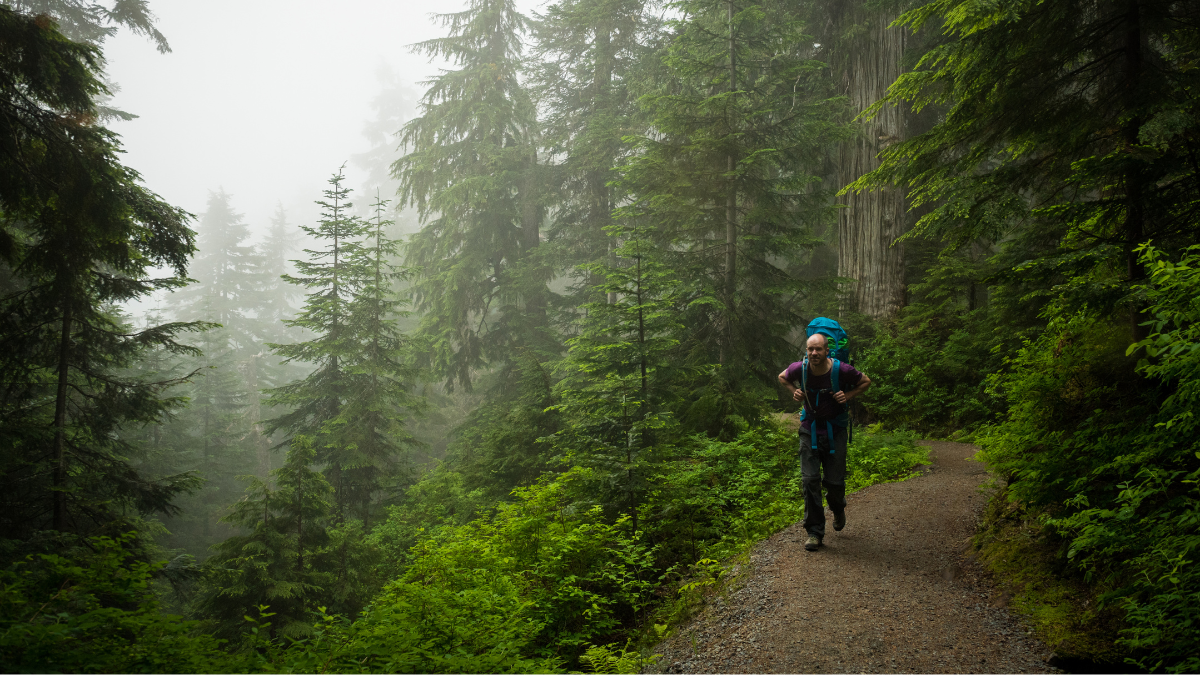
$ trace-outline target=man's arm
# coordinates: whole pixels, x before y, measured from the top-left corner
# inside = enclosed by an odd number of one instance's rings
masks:
[[[778,380],[785,388],[791,392],[793,400],[798,401],[804,401],[804,394],[787,379],[786,378],[788,370],[786,369],[778,375]]]
[[[839,391],[833,394],[835,401],[841,404],[845,404],[854,398],[866,391],[872,382],[866,374],[860,372],[861,378],[857,386],[850,390],[845,392]]]

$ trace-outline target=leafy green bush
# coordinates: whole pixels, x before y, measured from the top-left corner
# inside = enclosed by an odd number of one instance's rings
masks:
[[[420,538],[403,559],[403,574],[384,589],[355,621],[325,615],[310,636],[286,646],[272,642],[267,669],[292,672],[521,672],[585,667],[597,671],[626,670],[640,664],[640,655],[628,649],[628,636],[647,621],[652,605],[693,570],[718,564],[708,556],[727,557],[801,518],[796,433],[774,425],[743,432],[731,443],[698,436],[656,452],[671,459],[653,464],[660,472],[648,479],[650,498],[639,510],[641,527],[636,533],[628,516],[607,519],[603,507],[590,501],[604,473],[583,467],[545,476],[534,486],[514,490],[513,499],[459,526],[438,508],[428,529],[416,529],[400,508],[392,511],[393,520],[377,526],[372,538],[381,542],[392,533]],[[910,436],[860,433],[850,453],[850,485],[854,488],[902,476],[926,455]]]
[[[955,256],[944,256],[927,271],[923,283],[910,286],[915,300],[901,311],[900,319],[893,328],[877,331],[871,345],[861,353],[857,366],[872,377],[872,386],[863,399],[872,415],[889,427],[945,436],[974,429],[995,419],[1003,408],[1003,400],[991,394],[986,387],[987,375],[1001,370],[1003,345],[1016,341],[1009,326],[1002,327],[994,309],[989,307],[971,308],[963,303],[963,297],[975,294],[971,283],[984,273]]]
[[[981,443],[985,459],[1009,478],[1009,497],[1043,516],[1050,531],[1064,538],[1066,562],[1105,592],[1102,598],[1107,605],[1123,608],[1128,625],[1118,642],[1131,651],[1130,663],[1145,669],[1195,673],[1200,665],[1200,572],[1195,565],[1200,541],[1200,449],[1196,411],[1200,409],[1200,247],[1194,247],[1178,262],[1173,262],[1151,247],[1142,256],[1153,276],[1145,290],[1150,305],[1152,335],[1130,347],[1126,329],[1085,311],[1054,318],[1043,338],[1029,344],[1014,358],[1012,374],[993,377],[991,388],[1009,402],[1008,418],[988,431]],[[1139,362],[1126,357],[1140,349],[1146,354]]]
[[[915,445],[916,435],[909,432],[884,432],[879,424],[864,433],[857,432],[848,450],[847,463],[847,482],[846,489],[848,493],[879,483],[904,480],[915,475],[912,468],[930,463],[928,447]]]
[[[351,670],[370,672],[514,672],[553,671],[565,662],[573,662],[593,644],[611,641],[624,626],[635,624],[657,581],[651,551],[622,519],[606,523],[600,507],[582,508],[570,497],[579,482],[591,480],[590,470],[577,467],[561,475],[547,474],[537,485],[514,490],[515,501],[498,503],[493,512],[464,524],[435,527],[410,551],[404,575],[387,586],[353,623],[328,618],[315,636],[280,652],[275,663],[279,669],[321,672]]]
[[[166,564],[137,561],[127,547],[134,535],[120,538],[94,537],[71,553],[35,555],[0,572],[0,663],[5,672],[222,672],[231,670],[231,660],[220,649],[221,640],[196,632],[197,623],[178,616],[162,614],[151,585],[154,573]]]

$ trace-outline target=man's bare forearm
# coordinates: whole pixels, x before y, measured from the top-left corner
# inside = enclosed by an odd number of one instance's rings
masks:
[[[846,393],[847,401],[851,400],[866,391],[869,387],[871,383],[870,379],[864,375],[858,386]]]

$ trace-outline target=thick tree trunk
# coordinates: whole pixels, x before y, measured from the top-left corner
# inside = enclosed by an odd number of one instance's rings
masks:
[[[903,247],[893,243],[905,232],[906,199],[902,189],[887,188],[841,197],[845,208],[839,210],[839,236],[838,275],[857,281],[843,296],[842,308],[880,319],[893,318],[903,305],[905,296]],[[849,10],[840,18],[843,25],[860,24],[866,29],[854,44],[844,47],[839,63],[843,92],[847,97],[853,114],[858,114],[883,97],[888,87],[901,74],[901,60],[906,42],[904,28],[888,28],[894,14],[856,9]],[[888,104],[872,120],[856,122],[859,134],[840,148],[838,184],[844,186],[878,167],[880,150],[905,138],[905,111]]]

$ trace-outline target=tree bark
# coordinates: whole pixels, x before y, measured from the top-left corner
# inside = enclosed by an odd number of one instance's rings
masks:
[[[1124,176],[1125,197],[1124,242],[1128,281],[1135,283],[1145,279],[1146,271],[1136,250],[1145,237],[1145,181],[1138,163],[1131,162]],[[1139,106],[1138,91],[1144,68],[1143,35],[1140,3],[1136,0],[1129,2],[1126,9],[1123,51],[1125,59],[1122,88],[1126,110],[1134,110]],[[1139,341],[1149,336],[1149,327],[1141,325],[1147,320],[1145,305],[1141,303],[1136,303],[1131,309],[1131,330],[1133,342]],[[1138,136],[1143,120],[1134,114],[1124,123],[1122,133],[1125,146],[1129,152],[1138,144]]]
[[[720,360],[720,364],[726,364],[733,349],[733,327],[735,312],[737,233],[737,188],[734,176],[737,158],[732,147],[733,139],[731,139],[731,148],[727,157],[727,170],[728,174],[725,205],[725,242],[724,281],[723,285],[725,312]],[[733,25],[734,9],[732,0],[727,0],[728,41],[729,57],[729,91],[733,96],[737,89],[736,58],[734,29]],[[734,119],[736,115],[729,115],[730,119]],[[730,129],[731,137],[734,130]],[[730,103],[734,104],[732,97]]]
[[[248,391],[252,392],[250,408],[251,426],[251,432],[256,455],[257,475],[265,482],[269,480],[270,474],[270,464],[269,441],[264,433],[261,406],[261,398],[259,376],[259,370],[262,366],[262,360],[266,356],[261,352],[252,356],[247,360],[245,373]]]
[[[52,529],[59,531],[65,531],[65,492],[66,470],[65,431],[67,412],[70,342],[73,316],[71,303],[68,299],[63,311],[59,351],[54,424],[55,431],[54,440],[54,465],[52,477],[53,498]]]
[[[903,246],[894,244],[905,231],[906,197],[900,188],[885,188],[857,194],[851,192],[839,199],[845,207],[839,210],[838,275],[857,282],[843,294],[841,310],[858,312],[876,319],[886,320],[895,316],[905,301]],[[843,93],[847,96],[852,114],[858,114],[883,97],[901,72],[901,62],[907,35],[903,28],[889,28],[896,12],[867,11],[856,6],[842,14],[839,23],[844,27],[853,23],[864,24],[866,29],[858,39],[843,48],[838,63]],[[856,122],[857,136],[841,146],[839,154],[839,185],[844,186],[880,166],[879,151],[905,138],[905,110],[888,104],[871,120]]]

